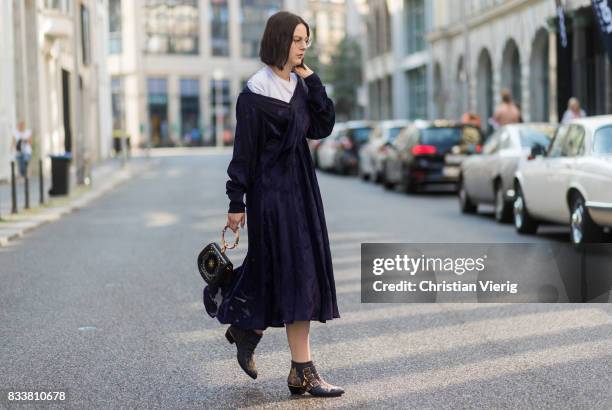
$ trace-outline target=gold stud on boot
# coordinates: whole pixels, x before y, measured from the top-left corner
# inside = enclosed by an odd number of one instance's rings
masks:
[[[327,397],[336,397],[341,395],[345,392],[341,387],[335,386],[328,383],[319,376],[315,367],[312,361],[304,363],[299,363],[292,361],[291,369],[287,380],[289,389],[292,394],[303,394],[307,392],[314,396]]]

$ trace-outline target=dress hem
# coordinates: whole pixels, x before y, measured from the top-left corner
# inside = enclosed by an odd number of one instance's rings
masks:
[[[284,321],[280,322],[276,321],[269,324],[264,327],[259,326],[249,327],[243,327],[238,324],[232,322],[226,321],[222,321],[218,316],[217,319],[221,324],[226,324],[230,325],[234,324],[239,327],[243,329],[254,330],[252,329],[264,330],[270,327],[280,328],[285,327],[286,324],[291,324],[297,321],[317,321],[321,323],[325,323],[331,320],[341,318],[340,314],[334,315],[330,318],[322,319],[318,317],[314,317],[309,319],[294,319],[293,321],[289,322]]]

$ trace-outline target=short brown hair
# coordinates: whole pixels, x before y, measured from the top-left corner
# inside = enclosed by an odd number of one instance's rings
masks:
[[[279,11],[268,18],[264,32],[261,41],[259,54],[261,61],[267,64],[276,66],[279,69],[283,69],[284,65],[286,64],[293,39],[293,35],[295,28],[298,24],[304,24],[307,32],[307,36],[310,37],[309,25],[299,16],[286,11]]]

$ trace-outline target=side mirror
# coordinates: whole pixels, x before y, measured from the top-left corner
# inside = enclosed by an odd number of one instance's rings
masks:
[[[534,144],[531,148],[530,155],[528,156],[528,160],[532,160],[539,156],[543,156],[546,152],[546,148],[539,144]]]

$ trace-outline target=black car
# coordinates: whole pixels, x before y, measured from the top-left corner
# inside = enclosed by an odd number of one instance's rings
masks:
[[[459,179],[461,162],[469,155],[480,152],[483,140],[482,134],[479,128],[473,125],[443,121],[426,121],[418,120],[401,132],[392,144],[387,147],[387,153],[383,163],[382,182],[385,187],[390,189],[397,185],[401,185],[408,192],[413,192],[420,188],[430,185],[450,185],[456,190]]]

